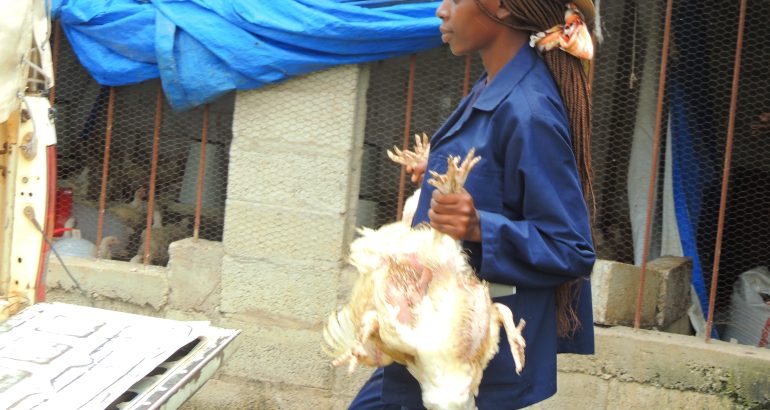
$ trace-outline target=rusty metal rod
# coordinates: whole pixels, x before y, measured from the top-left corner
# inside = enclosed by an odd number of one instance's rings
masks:
[[[104,214],[105,214],[107,185],[109,170],[110,153],[112,133],[114,113],[115,97],[115,87],[110,87],[108,103],[104,150],[102,166],[102,173],[98,213],[98,217],[96,237],[96,246],[98,250],[103,238]]]
[[[56,20],[54,26],[54,42],[52,48],[52,68],[54,79],[56,78],[58,63],[58,58],[60,46],[61,28],[58,20]],[[49,241],[53,239],[55,224],[55,211],[51,211],[48,215],[47,227],[51,227],[48,230]],[[52,200],[53,204],[52,210],[54,209],[56,202],[56,197],[58,190],[56,183],[56,179],[57,173],[55,168],[52,176],[54,177],[53,196]],[[53,107],[55,103],[55,85],[49,89],[49,104]],[[53,162],[55,163],[56,159],[54,155]]]
[[[203,117],[203,121],[201,138],[200,155],[197,182],[196,200],[195,211],[194,233],[193,237],[196,242],[199,238],[199,234],[202,203],[202,193],[204,178],[206,150],[209,124],[209,106],[207,103],[204,108]]]
[[[470,90],[470,81],[472,61],[472,54],[467,54],[466,57],[464,76],[463,87],[463,97],[467,96]]]
[[[647,210],[645,232],[641,265],[640,270],[640,280],[636,303],[636,307],[634,323],[634,328],[639,330],[641,321],[641,311],[643,300],[647,261],[649,254],[653,209],[657,178],[657,174],[663,117],[663,109],[665,93],[665,86],[667,71],[668,54],[670,41],[673,0],[668,0],[666,10],[663,43],[661,54],[661,62],[658,89],[653,149],[652,150],[650,180],[648,194]]]
[[[54,24],[54,43],[52,47],[52,67],[54,79],[56,82],[56,76],[58,65],[58,59],[60,47],[60,39],[62,34],[59,20],[56,20]],[[49,102],[52,107],[55,103],[55,85],[50,89],[49,96]]]
[[[741,0],[738,31],[732,85],[728,127],[724,161],[720,205],[712,275],[710,291],[706,333],[706,342],[711,341],[711,336],[713,324],[713,317],[718,279],[725,214],[726,209],[729,180],[734,134],[738,92],[740,81],[743,39],[745,26],[745,20],[747,5],[747,0]]]
[[[410,57],[409,74],[407,93],[407,101],[403,139],[403,143],[402,145],[404,150],[408,149],[411,126],[411,119],[414,90],[414,84],[416,68],[416,55],[412,54]],[[402,165],[400,174],[398,200],[396,219],[400,221],[403,211],[405,197],[406,175],[406,167]]]
[[[143,263],[146,265],[150,263],[150,258],[151,242],[154,211],[155,187],[160,134],[162,116],[163,94],[162,86],[159,82],[156,103],[156,107],[154,128],[153,147],[151,163],[151,171],[149,185],[146,225],[146,235],[144,247]]]

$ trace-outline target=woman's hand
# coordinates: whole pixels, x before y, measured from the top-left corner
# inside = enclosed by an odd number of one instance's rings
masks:
[[[457,240],[464,240],[477,242],[481,242],[481,235],[479,217],[478,213],[474,205],[473,199],[469,193],[464,190],[460,193],[446,194],[441,194],[438,190],[434,190],[431,201],[431,208],[428,213],[430,224],[433,228],[452,237]]]
[[[406,172],[410,173],[412,182],[418,185],[422,184],[423,177],[427,167],[427,159],[420,161],[417,165],[413,167],[408,165],[406,167]]]

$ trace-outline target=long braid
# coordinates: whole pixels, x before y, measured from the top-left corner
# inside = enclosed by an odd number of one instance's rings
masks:
[[[572,143],[585,200],[589,210],[590,220],[593,221],[594,205],[590,143],[591,137],[591,101],[588,80],[581,60],[561,50],[554,50],[543,54],[543,58],[551,73],[558,87],[566,109],[572,134]],[[512,13],[511,18],[505,21],[500,20],[484,7],[480,0],[475,0],[479,8],[495,21],[517,30],[529,32],[539,32],[564,23],[565,3],[558,0],[502,0],[502,5]],[[561,285],[556,292],[557,316],[557,334],[562,337],[571,335],[581,326],[573,304],[579,292],[581,278]]]

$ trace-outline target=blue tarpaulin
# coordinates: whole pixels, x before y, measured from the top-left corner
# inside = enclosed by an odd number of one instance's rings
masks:
[[[185,109],[206,103],[231,90],[253,89],[299,75],[342,64],[350,64],[378,60],[429,49],[440,45],[439,20],[434,14],[439,2],[433,1],[258,0],[53,0],[52,16],[58,19],[80,62],[100,84],[111,86],[128,85],[160,77],[167,97],[174,109]]]

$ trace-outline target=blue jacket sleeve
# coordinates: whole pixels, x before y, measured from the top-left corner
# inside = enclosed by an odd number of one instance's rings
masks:
[[[555,119],[533,115],[518,122],[505,146],[503,172],[503,211],[499,213],[480,211],[482,258],[478,274],[484,280],[532,288],[557,286],[572,279],[590,275],[595,258],[590,232],[588,214],[583,196],[567,128]]]

